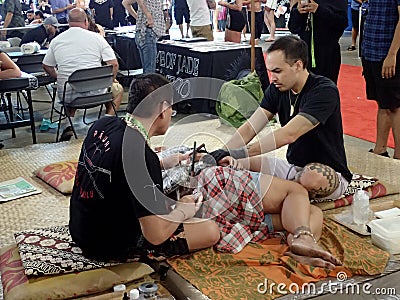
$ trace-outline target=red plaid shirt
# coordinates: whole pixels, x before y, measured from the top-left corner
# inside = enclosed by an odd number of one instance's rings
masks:
[[[203,218],[212,218],[218,225],[221,231],[221,238],[215,248],[220,251],[236,253],[240,252],[247,243],[262,241],[269,237],[267,225],[263,222],[264,216],[262,201],[258,193],[256,185],[248,171],[236,170],[230,167],[212,167],[204,170],[198,177],[200,189],[202,192],[204,201],[203,206]]]

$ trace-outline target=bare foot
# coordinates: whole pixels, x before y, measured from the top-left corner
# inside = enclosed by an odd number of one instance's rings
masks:
[[[327,268],[331,270],[335,269],[336,266],[333,264],[327,261],[320,258],[305,256],[298,255],[294,254],[291,252],[285,252],[284,254],[289,256],[300,263],[306,265],[310,265],[316,267],[318,267]]]
[[[335,265],[342,265],[341,261],[339,260],[330,253],[321,248],[318,244],[316,244],[310,236],[302,235],[297,238],[293,240],[290,249],[292,253],[297,255],[304,256],[311,258],[320,258],[331,263]]]

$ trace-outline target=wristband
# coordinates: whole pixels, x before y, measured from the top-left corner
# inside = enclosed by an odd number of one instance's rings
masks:
[[[180,208],[175,208],[170,214],[171,217],[173,221],[183,222],[184,221],[187,219],[186,216],[185,212]],[[177,218],[175,221],[174,218],[176,213],[174,212],[179,212],[182,216],[184,218],[179,218],[179,219]],[[175,216],[177,217],[179,216]]]
[[[247,147],[245,146],[243,147],[229,150],[230,156],[231,156],[236,159],[246,158],[248,156],[247,153]]]

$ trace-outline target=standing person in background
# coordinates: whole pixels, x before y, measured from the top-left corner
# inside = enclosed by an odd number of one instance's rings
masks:
[[[263,25],[263,15],[261,7],[261,3],[257,0],[255,3],[254,1],[255,19],[255,35],[254,33],[256,45],[258,42],[261,37]],[[247,5],[248,15],[249,24],[251,27],[251,0],[246,0],[242,2],[244,3],[242,4]]]
[[[68,22],[68,11],[76,7],[75,3],[70,5],[69,0],[51,0],[51,2],[52,14],[57,18],[58,22],[59,23],[63,24],[67,24]]]
[[[291,0],[291,9],[288,27],[293,34],[297,34],[307,43],[309,52],[310,72],[330,78],[333,82],[337,83],[338,76],[341,62],[341,57],[339,40],[348,24],[347,0],[337,0],[333,1],[329,0],[308,0],[311,2],[303,1]]]
[[[277,0],[265,0],[261,2],[266,3],[264,13],[264,21],[268,29],[270,36],[264,41],[269,42],[273,42],[275,39],[276,23],[275,25],[274,13],[277,8]]]
[[[48,1],[49,0],[39,0],[38,3],[38,7],[36,8],[44,14],[48,14],[49,16],[51,13],[51,6]]]
[[[240,43],[241,41],[241,34],[245,26],[246,21],[242,13],[242,8],[243,4],[242,0],[237,0],[229,2],[223,1],[218,2],[219,5],[224,6],[228,9],[227,16],[227,23],[225,33],[225,41]]]
[[[5,0],[1,8],[1,15],[4,21],[3,28],[24,27],[25,23],[24,18],[22,14],[21,3],[19,0]],[[12,30],[8,31],[2,30],[1,35],[2,39],[16,37],[22,38],[23,32],[16,30]]]
[[[359,31],[360,26],[359,25],[360,9],[362,2],[361,0],[352,0],[351,3],[351,10],[352,30],[352,40],[351,45],[347,48],[348,51],[352,51],[356,50],[357,39]]]
[[[186,27],[186,38],[187,38],[191,37],[189,36],[190,22],[191,12],[189,12],[189,8],[188,4],[186,0],[175,0],[174,7],[175,20],[177,25],[178,25],[181,33],[182,38],[184,38],[183,22],[183,18],[185,19]]]
[[[156,62],[157,52],[156,43],[159,38],[165,34],[165,23],[160,0],[122,0],[123,5],[133,17],[137,19],[136,26],[136,35],[135,40],[140,56],[144,74],[150,73],[154,73],[156,68]],[[137,13],[131,6],[136,2],[138,3],[138,9]]]
[[[210,9],[215,9],[216,5],[215,0],[186,0],[190,11],[192,37],[203,37],[210,41],[214,41],[211,21],[210,16]]]
[[[377,101],[378,106],[377,119],[377,129],[375,147],[369,151],[384,156],[389,156],[386,150],[389,133],[391,128],[394,138],[395,144],[394,159],[400,159],[400,54],[399,50],[400,46],[400,0],[369,0],[368,14],[364,26],[364,32],[362,48],[362,58],[363,72],[366,83],[366,88],[367,98],[373,100]]]
[[[172,25],[171,21],[171,17],[169,13],[171,7],[171,3],[170,0],[162,0],[162,7],[164,18],[164,19],[166,26],[166,34],[169,34],[169,29],[170,29]]]
[[[113,27],[113,10],[114,4],[113,0],[90,0],[89,4],[89,8],[92,10],[92,14],[94,17],[96,23],[106,28],[112,29]]]
[[[126,26],[127,24],[127,19],[126,21],[127,14],[126,16],[126,11],[122,4],[122,0],[114,0],[114,5],[112,18],[113,22],[113,27]]]

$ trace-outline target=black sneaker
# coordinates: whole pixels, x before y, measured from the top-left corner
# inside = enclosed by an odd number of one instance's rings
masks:
[[[59,140],[61,142],[66,141],[70,141],[71,138],[74,134],[71,126],[67,126],[69,127],[66,127],[63,131]]]

